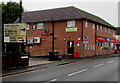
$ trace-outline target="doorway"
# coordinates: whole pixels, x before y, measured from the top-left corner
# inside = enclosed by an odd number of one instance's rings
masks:
[[[73,55],[74,53],[74,41],[68,41],[68,55]]]

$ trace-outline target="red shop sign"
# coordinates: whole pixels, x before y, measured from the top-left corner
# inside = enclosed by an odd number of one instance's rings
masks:
[[[110,42],[115,43],[116,43],[116,39],[114,39],[110,38]]]
[[[97,35],[96,40],[101,41],[106,41],[106,39],[107,38],[98,36]]]

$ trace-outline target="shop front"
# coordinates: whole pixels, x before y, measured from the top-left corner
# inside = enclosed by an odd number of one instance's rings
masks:
[[[97,50],[99,55],[104,54],[109,54],[114,53],[114,52],[116,45],[116,39],[105,37],[98,36],[96,37],[97,45]],[[101,52],[103,53],[100,53]]]

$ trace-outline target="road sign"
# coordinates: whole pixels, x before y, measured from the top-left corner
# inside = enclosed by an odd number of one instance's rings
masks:
[[[87,36],[83,36],[83,42],[84,44],[88,44],[88,37]]]
[[[16,23],[18,24],[4,24],[4,42],[7,43],[21,43],[26,42],[26,32],[25,27],[26,29],[26,24],[22,23],[23,24],[19,23]],[[21,40],[22,40],[22,41],[21,42]]]

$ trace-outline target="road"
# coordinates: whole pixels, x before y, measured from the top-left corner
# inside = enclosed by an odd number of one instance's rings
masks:
[[[2,78],[3,82],[6,81],[44,81],[48,83],[55,81],[118,81],[118,64],[119,66],[118,62],[120,59],[117,58],[119,57],[112,57],[108,58],[99,58],[101,59],[90,58],[82,60],[80,58],[80,61],[70,64],[58,66],[57,67],[53,67],[46,69],[41,69],[33,71],[23,73],[10,76],[7,76]]]

